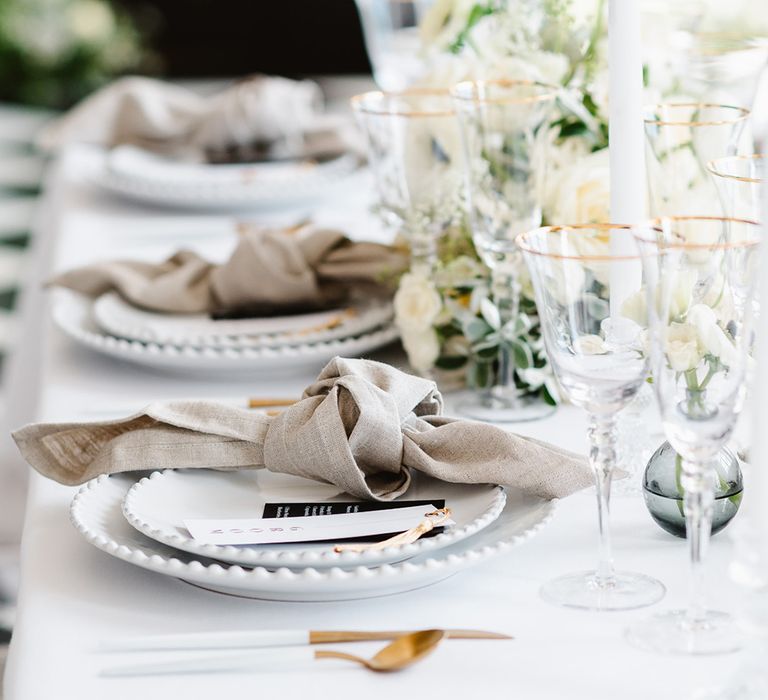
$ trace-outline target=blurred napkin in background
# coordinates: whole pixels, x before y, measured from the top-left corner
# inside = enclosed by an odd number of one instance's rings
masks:
[[[333,484],[350,494],[363,499],[391,500],[407,493],[413,469],[448,482],[505,484],[542,498],[564,497],[593,483],[591,471],[584,458],[543,442],[522,437],[488,424],[442,417],[442,397],[433,381],[413,376],[383,363],[338,357],[331,361],[298,401],[276,417],[218,403],[202,401],[180,401],[150,404],[144,411],[126,419],[94,423],[33,424],[16,431],[13,436],[24,458],[43,475],[68,485],[80,484],[99,475],[139,470],[177,468],[262,468]]]
[[[244,229],[239,243],[228,261],[221,265],[212,264],[191,251],[181,250],[164,262],[155,264],[137,261],[107,261],[68,271],[50,280],[49,285],[68,288],[93,298],[114,290],[131,304],[147,310],[175,313],[209,313],[217,315],[237,314],[259,316],[289,308],[315,309],[356,299],[391,295],[398,276],[407,269],[409,261],[407,251],[378,243],[351,241],[342,232],[307,225],[298,229],[269,229],[250,226]]]
[[[183,87],[144,77],[130,77],[119,79],[88,97],[66,114],[48,125],[38,137],[38,145],[45,151],[56,151],[72,143],[91,143],[109,148],[129,144],[177,158],[200,161],[244,161],[331,156],[350,150],[350,121],[342,116],[325,114],[321,90],[317,84],[309,80],[296,81],[278,77],[252,76],[236,83],[211,96],[205,96]]]

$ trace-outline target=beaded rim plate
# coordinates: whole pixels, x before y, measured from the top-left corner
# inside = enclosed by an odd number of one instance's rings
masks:
[[[349,570],[338,567],[322,570],[311,567],[295,570],[283,567],[273,571],[260,566],[252,569],[215,562],[179,551],[148,538],[133,528],[122,515],[121,505],[126,493],[136,481],[136,475],[100,476],[81,487],[71,504],[70,517],[75,527],[88,542],[110,555],[139,567],[188,582],[209,590],[230,595],[267,600],[292,601],[326,601],[370,598],[418,589],[445,579],[460,571],[503,553],[535,536],[553,517],[557,502],[533,497],[508,489],[505,508],[497,520],[473,536],[451,546],[399,563],[375,567],[359,566]]]
[[[110,191],[132,199],[161,205],[197,209],[272,207],[326,196],[355,173],[359,167],[359,157],[350,153],[320,164],[304,162],[300,163],[231,164],[217,165],[176,162],[132,146],[120,146],[106,154],[95,182]]]
[[[352,337],[379,327],[392,321],[394,312],[391,303],[368,303],[327,311],[280,317],[215,320],[206,314],[181,314],[153,312],[135,307],[114,292],[108,292],[93,302],[93,317],[98,326],[111,335],[141,342],[223,348],[228,347],[272,347],[321,342]]]
[[[150,538],[184,551],[225,562],[250,566],[327,567],[383,564],[402,561],[421,553],[442,548],[472,535],[491,524],[503,510],[506,498],[502,487],[490,485],[462,485],[443,482],[416,473],[405,500],[443,499],[451,510],[455,525],[432,537],[420,539],[412,544],[362,552],[334,553],[332,544],[225,546],[201,544],[190,537],[183,523],[184,519],[250,518],[261,517],[265,502],[285,502],[348,501],[357,499],[340,494],[336,487],[293,476],[260,470],[219,471],[203,470],[160,470],[141,480],[130,489],[123,503],[123,514],[131,525]]]
[[[93,301],[65,290],[58,290],[51,310],[54,321],[64,333],[77,342],[100,353],[137,364],[178,374],[199,376],[199,372],[204,371],[221,378],[229,376],[233,378],[273,371],[287,371],[302,367],[318,370],[335,356],[359,357],[395,341],[400,336],[397,328],[391,323],[353,337],[278,347],[231,347],[227,348],[180,346],[172,344],[148,343],[116,337],[100,330],[93,320],[92,313]]]

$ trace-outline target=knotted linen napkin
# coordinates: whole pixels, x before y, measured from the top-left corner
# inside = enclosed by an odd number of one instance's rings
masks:
[[[408,253],[392,247],[371,242],[352,242],[339,231],[307,226],[297,231],[248,227],[228,261],[222,265],[214,265],[191,251],[181,251],[160,264],[132,261],[107,261],[68,271],[51,280],[48,285],[65,287],[92,297],[114,290],[133,305],[153,311],[177,313],[234,312],[239,310],[275,308],[305,304],[308,308],[344,302],[350,297],[390,292],[387,283],[408,267]]]
[[[135,470],[179,468],[261,468],[330,483],[359,498],[389,501],[407,492],[413,469],[448,482],[506,484],[543,498],[564,497],[593,483],[585,459],[542,442],[512,434],[492,425],[442,417],[442,398],[434,382],[407,374],[388,365],[372,361],[336,357],[325,367],[315,382],[305,390],[302,399],[279,415],[269,416],[218,403],[181,401],[153,404],[130,418],[108,422],[28,425],[12,434],[24,458],[42,474],[66,485],[77,485],[97,476]]]
[[[322,96],[319,86],[310,80],[296,81],[276,77],[254,76],[238,82],[211,96],[204,96],[185,88],[149,78],[128,77],[117,80],[88,97],[67,114],[49,124],[38,137],[38,145],[45,151],[56,151],[74,142],[100,145],[109,148],[128,143],[170,156],[202,161],[229,148],[259,144],[269,157],[308,157],[347,150],[346,136],[350,130],[346,119],[322,112]]]

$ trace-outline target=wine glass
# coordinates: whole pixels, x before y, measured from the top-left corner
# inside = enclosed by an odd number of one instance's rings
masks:
[[[623,305],[632,302],[641,285],[639,254],[628,255],[610,242],[629,235],[629,227],[610,224],[541,227],[516,238],[529,268],[535,293],[545,345],[554,373],[570,401],[588,412],[590,419],[588,433],[590,446],[589,457],[597,488],[600,560],[597,570],[567,575],[546,583],[540,591],[545,600],[564,606],[594,610],[626,610],[653,604],[663,597],[665,590],[661,582],[642,574],[615,570],[611,554],[609,527],[611,483],[617,456],[616,420],[618,412],[630,402],[646,380],[648,365],[642,346],[641,325],[620,314]]]
[[[709,162],[706,167],[714,180],[726,215],[730,217],[743,218],[754,220],[761,220],[760,209],[762,188],[768,180],[768,154],[756,154],[743,156],[733,156],[718,158]]]
[[[521,80],[463,81],[452,89],[460,124],[465,156],[465,169],[471,228],[475,247],[492,274],[492,295],[500,312],[502,327],[511,327],[518,318],[520,295],[520,269],[522,262],[514,241],[518,234],[540,225],[542,220],[542,202],[541,189],[546,161],[545,148],[549,122],[556,104],[559,88],[541,83]],[[514,357],[508,342],[502,342],[495,386],[458,405],[458,410],[475,418],[494,421],[523,421],[539,419],[550,414],[554,409],[540,400],[519,397],[514,380]]]
[[[719,216],[724,213],[714,185],[705,165],[712,159],[737,154],[739,141],[750,112],[743,107],[700,103],[671,103],[654,105],[646,108],[645,125],[647,162],[651,213],[654,217],[691,214]]]
[[[682,459],[683,506],[690,557],[690,595],[688,609],[666,612],[639,623],[628,629],[628,639],[638,646],[665,653],[712,654],[733,651],[740,646],[740,637],[728,614],[707,609],[703,603],[702,564],[710,538],[718,455],[731,436],[744,402],[752,341],[759,254],[760,226],[752,221],[714,217],[670,217],[634,230],[643,260],[646,299],[638,295],[629,313],[638,323],[647,323],[647,346],[650,357],[653,385],[666,438]]]
[[[434,4],[434,0],[356,0],[366,46],[373,69],[374,78],[378,87],[388,91],[402,90],[413,84],[424,73],[423,43],[420,31],[420,26],[426,14]]]
[[[465,202],[460,133],[450,92],[442,90],[415,89],[391,93],[375,91],[352,97],[352,106],[366,139],[370,165],[374,174],[379,196],[379,210],[386,224],[404,234],[411,246],[412,269],[430,273],[436,260],[438,239],[447,228],[460,222],[464,218]]]

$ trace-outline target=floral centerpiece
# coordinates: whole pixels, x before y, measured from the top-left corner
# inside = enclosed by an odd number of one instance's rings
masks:
[[[604,221],[608,218],[607,81],[605,62],[604,0],[488,0],[437,0],[422,21],[423,57],[428,70],[420,82],[424,86],[445,88],[466,79],[524,78],[563,86],[562,110],[549,130],[549,169],[543,193],[544,216],[547,221],[589,222]],[[437,266],[432,276],[416,272],[403,276],[395,301],[396,317],[412,367],[421,372],[437,370],[458,373],[471,387],[486,388],[492,386],[501,344],[506,344],[513,354],[516,367],[515,382],[521,394],[536,394],[551,404],[558,399],[541,341],[533,294],[522,262],[517,273],[523,289],[519,316],[504,325],[493,299],[489,270],[479,260],[466,221],[449,229],[440,243]]]

